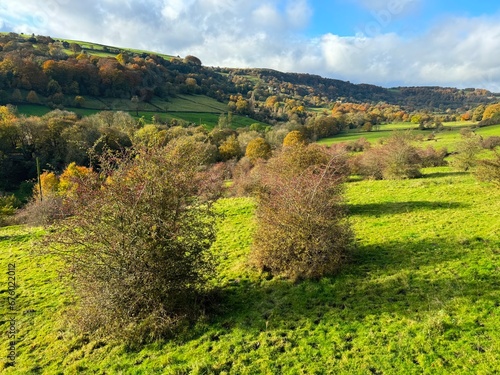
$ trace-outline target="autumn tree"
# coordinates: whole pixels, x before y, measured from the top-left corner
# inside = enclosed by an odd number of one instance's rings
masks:
[[[26,100],[30,103],[35,104],[39,104],[40,102],[40,100],[38,96],[35,91],[31,90],[28,94],[26,98]]]
[[[283,146],[286,147],[292,147],[290,146],[305,144],[306,140],[301,132],[297,130],[294,130],[287,134],[287,135],[283,141]]]
[[[258,137],[249,142],[246,149],[245,156],[254,162],[258,159],[268,159],[271,155],[271,147],[267,141],[263,137]]]
[[[241,157],[242,153],[239,142],[234,134],[226,139],[218,148],[221,159],[225,161],[233,159],[237,159]]]

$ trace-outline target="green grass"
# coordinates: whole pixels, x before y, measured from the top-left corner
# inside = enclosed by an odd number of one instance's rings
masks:
[[[444,167],[425,169],[423,179],[401,181],[355,181],[347,184],[346,196],[356,237],[356,246],[350,262],[340,274],[319,280],[294,283],[260,274],[247,266],[253,228],[254,201],[247,198],[230,198],[221,200],[216,208],[225,215],[219,225],[219,237],[212,249],[219,260],[219,276],[212,282],[221,288],[223,299],[212,317],[204,319],[173,341],[151,344],[134,351],[112,341],[98,341],[73,334],[64,321],[64,312],[71,303],[71,294],[65,292],[58,279],[59,264],[49,257],[33,257],[31,239],[41,236],[41,231],[15,227],[0,229],[0,269],[7,271],[7,263],[16,262],[18,282],[19,357],[17,368],[5,368],[6,344],[2,341],[0,352],[0,370],[7,374],[21,373],[62,374],[101,373],[144,374],[373,374],[491,374],[500,372],[500,309],[500,191],[489,184],[478,183],[472,175]],[[3,271],[0,299],[6,300],[6,277]],[[7,332],[7,323],[3,319],[0,329]],[[6,304],[1,304],[3,317]]]
[[[453,151],[457,142],[461,139],[460,130],[461,129],[458,125],[457,127],[444,130],[435,134],[435,139],[431,141],[427,141],[428,136],[432,134],[432,131],[424,130],[426,131],[412,130],[412,134],[422,136],[424,140],[421,146],[430,145],[436,148],[441,148],[445,147],[449,149],[449,151]],[[328,146],[336,143],[348,142],[356,140],[363,137],[372,143],[375,143],[392,135],[394,130],[382,130],[378,131],[349,133],[345,134],[340,134],[334,137],[322,139],[318,142],[319,144],[328,145]],[[483,137],[494,136],[500,136],[500,125],[495,125],[476,129],[475,132]]]
[[[151,103],[139,103],[139,116],[136,116],[136,107],[129,99],[105,98],[85,97],[85,101],[81,108],[67,107],[65,109],[72,111],[82,116],[88,116],[105,110],[122,111],[126,111],[138,118],[143,117],[147,122],[151,122],[153,115],[157,115],[163,120],[179,119],[192,123],[205,125],[210,129],[217,126],[220,114],[227,114],[228,109],[227,105],[207,96],[201,95],[179,95],[166,101],[158,97],[154,97]],[[53,110],[48,107],[43,105],[21,104],[17,106],[19,113],[29,116],[42,116]],[[246,127],[254,123],[259,123],[265,126],[269,125],[248,117],[237,115],[233,115],[233,128]],[[46,101],[46,98],[41,97],[41,100]],[[73,98],[68,97],[68,101]]]

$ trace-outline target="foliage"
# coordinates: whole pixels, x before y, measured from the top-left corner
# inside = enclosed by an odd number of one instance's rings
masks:
[[[483,159],[478,161],[478,165],[476,170],[474,171],[479,180],[492,182],[500,188],[500,152],[496,150],[494,152],[494,157],[490,159]]]
[[[245,156],[253,162],[257,161],[259,159],[269,159],[271,156],[271,147],[267,141],[263,137],[259,137],[254,139],[249,142],[246,149]]]
[[[294,130],[287,134],[287,135],[283,141],[283,146],[286,147],[292,147],[290,146],[305,144],[306,140],[301,132],[297,130]]]
[[[481,138],[475,134],[471,132],[466,132],[468,133],[463,133],[461,141],[457,143],[456,148],[456,154],[453,160],[454,167],[465,172],[471,168],[476,166],[477,162],[477,156],[481,149]]]
[[[482,143],[483,148],[487,149],[492,150],[499,146],[500,146],[500,136],[492,136],[483,140]]]
[[[9,218],[13,216],[16,212],[16,209],[20,207],[20,201],[13,195],[8,195],[0,194],[0,226],[4,225],[8,222]]]
[[[95,174],[78,174],[77,197],[73,202],[75,214],[57,225],[55,230],[46,240],[53,252],[61,256],[65,263],[69,278],[80,300],[78,312],[74,324],[87,333],[96,330],[102,333],[126,338],[132,342],[155,339],[169,334],[179,327],[186,318],[196,316],[201,310],[199,297],[205,288],[205,282],[213,267],[207,252],[214,239],[214,217],[211,204],[220,192],[220,178],[205,171],[205,155],[196,143],[171,141],[165,148],[140,149],[131,157],[123,159],[108,157],[101,161],[102,174],[109,176],[103,183]]]
[[[354,172],[366,177],[374,179],[396,179],[415,178],[421,176],[420,169],[422,160],[418,150],[411,143],[411,138],[408,134],[402,133],[394,133],[385,144],[375,147],[369,149],[355,159],[353,163],[354,167]]]
[[[445,158],[448,154],[447,148],[443,148],[437,151],[433,146],[429,146],[424,149],[418,149],[417,151],[420,158],[422,167],[437,167],[444,166],[448,164]]]
[[[242,155],[242,153],[239,142],[234,134],[230,135],[218,148],[220,156],[223,161],[240,158]]]
[[[265,270],[294,279],[307,278],[317,278],[337,272],[345,261],[352,241],[352,233],[345,219],[346,212],[342,202],[342,155],[323,155],[322,161],[308,156],[312,154],[319,155],[317,148],[310,151],[306,147],[298,145],[296,147],[288,148],[269,161],[261,181],[261,186],[258,197],[257,220],[257,227],[254,238],[252,260],[261,270]],[[288,168],[294,163],[293,168]]]
[[[346,184],[346,194],[357,241],[349,263],[334,277],[292,283],[255,272],[247,264],[254,224],[255,203],[249,198],[220,199],[215,208],[222,214],[213,251],[220,261],[218,277],[212,282],[224,291],[224,302],[212,317],[193,326],[177,340],[161,341],[133,350],[122,341],[100,339],[75,333],[63,318],[74,302],[74,295],[61,284],[59,273],[62,266],[53,256],[32,256],[33,240],[45,234],[39,229],[16,227],[0,228],[0,267],[6,271],[9,263],[16,263],[19,282],[17,291],[18,355],[17,367],[9,367],[6,359],[8,346],[0,345],[0,370],[1,374],[70,373],[137,373],[187,374],[218,373],[238,374],[279,373],[397,374],[444,373],[462,375],[500,373],[497,353],[500,346],[500,319],[497,312],[498,297],[499,237],[497,220],[500,209],[499,191],[488,184],[479,184],[467,173],[456,173],[449,167],[423,169],[424,178],[418,180],[354,181]],[[8,317],[7,302],[0,305],[0,314]],[[0,330],[8,332],[9,320],[0,321]]]

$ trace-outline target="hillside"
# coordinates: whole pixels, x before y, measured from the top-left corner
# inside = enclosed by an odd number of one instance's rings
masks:
[[[425,110],[432,112],[462,112],[472,109],[480,104],[489,104],[499,99],[497,95],[481,89],[462,89],[431,87],[402,87],[390,89],[368,84],[358,84],[307,74],[286,73],[265,69],[218,68],[203,66],[198,58],[191,56],[181,58],[168,55],[102,45],[89,42],[56,39],[46,36],[30,36],[3,32],[0,36],[0,104],[31,105],[41,105],[51,109],[124,110],[132,112],[140,110],[150,117],[155,113],[168,113],[167,118],[184,118],[176,115],[176,104],[169,107],[168,103],[179,95],[200,95],[207,96],[229,107],[214,106],[219,114],[228,110],[237,114],[272,124],[290,119],[291,115],[286,107],[297,108],[301,105],[312,110],[319,108],[328,110],[337,103],[366,103],[372,105],[383,103],[400,106],[405,111]],[[183,111],[190,113],[212,113],[200,107],[198,101],[193,100],[192,106],[184,106]],[[281,112],[267,106],[267,101],[277,96],[277,102],[286,109]],[[191,120],[200,116],[183,116]]]
[[[42,230],[13,227],[0,229],[0,264],[5,271],[9,264],[15,264],[18,283],[15,313],[7,312],[7,304],[2,304],[2,316],[15,317],[18,343],[16,367],[7,367],[7,343],[0,348],[0,370],[6,374],[30,373],[51,374],[121,373],[126,374],[235,374],[278,373],[397,374],[444,373],[448,374],[495,373],[499,371],[500,336],[498,260],[500,208],[499,191],[486,184],[478,184],[469,173],[454,173],[449,167],[426,169],[424,179],[402,181],[357,181],[348,184],[347,198],[358,243],[350,264],[338,275],[317,280],[293,283],[275,278],[271,279],[248,268],[247,261],[253,228],[254,202],[248,198],[226,199],[219,202],[218,210],[226,215],[218,228],[218,239],[212,248],[218,258],[220,276],[212,281],[221,288],[223,299],[215,314],[186,331],[179,338],[134,349],[114,341],[75,334],[63,316],[75,303],[58,279],[59,265],[51,257],[32,254],[39,247],[32,242],[44,234]],[[7,333],[9,321],[3,320],[0,328]],[[5,287],[1,297],[7,299]]]

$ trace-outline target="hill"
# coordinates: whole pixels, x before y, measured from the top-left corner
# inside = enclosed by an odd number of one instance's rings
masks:
[[[295,112],[301,116],[300,110],[293,110],[302,106],[311,114],[318,109],[329,110],[337,103],[366,103],[372,105],[383,103],[400,106],[405,111],[423,110],[444,113],[462,113],[479,105],[496,102],[499,96],[483,89],[463,89],[432,87],[409,87],[387,88],[366,84],[357,84],[308,74],[284,73],[267,69],[250,69],[220,68],[203,66],[198,58],[191,56],[181,58],[163,54],[109,46],[88,42],[59,39],[43,36],[2,33],[0,37],[0,104],[27,105],[41,105],[51,109],[122,110],[144,112],[147,118],[163,113],[165,118],[187,119],[196,123],[200,118],[214,126],[213,114],[231,111],[239,115],[272,124],[292,119]],[[210,104],[210,111],[196,99],[188,106],[184,105],[182,111],[177,110],[175,100],[179,95],[200,95],[209,97],[228,107]],[[184,116],[175,112],[187,112]],[[278,107],[272,107],[277,101]]]

